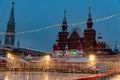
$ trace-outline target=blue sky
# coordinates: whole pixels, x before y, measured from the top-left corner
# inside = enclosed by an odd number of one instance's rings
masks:
[[[28,30],[32,30],[40,28],[43,28],[47,26],[55,24],[62,23],[63,19],[63,11],[66,10],[67,12],[67,21],[69,24],[83,21],[86,21],[88,16],[88,7],[91,6],[92,18],[95,19],[103,17],[112,15],[118,13],[120,13],[120,0],[15,0],[13,1],[15,1],[15,16],[16,28],[16,32],[19,32]],[[51,28],[44,30],[39,31],[41,32],[29,33],[18,35],[16,35],[16,43],[19,38],[20,41],[20,46],[28,48],[38,49],[38,50],[50,52],[52,51],[52,47],[55,42],[55,41],[57,38],[58,32],[61,31],[61,26],[57,27]],[[99,31],[100,31],[104,41],[112,47],[115,43],[115,40],[120,46],[120,39],[119,35],[120,29],[120,16],[117,16],[117,17],[97,23],[94,23],[93,27],[97,32],[97,36]],[[9,17],[11,9],[11,3],[13,0],[5,0],[0,0],[0,32],[2,32],[6,31],[7,24]],[[85,23],[84,25],[71,26],[67,27],[69,28],[68,31],[72,31],[70,30],[74,27],[80,27],[82,30],[86,28],[87,27]],[[0,35],[0,36],[2,39],[2,43],[4,43],[4,35]]]

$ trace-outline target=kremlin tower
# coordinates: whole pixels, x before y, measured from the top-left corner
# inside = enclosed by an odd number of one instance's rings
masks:
[[[91,27],[93,27],[93,23],[91,13],[91,8],[89,6],[89,13],[87,23],[87,29],[84,30],[84,39],[83,43],[84,45],[83,46],[86,52],[89,52],[90,49],[92,53],[93,51],[94,53],[94,49],[96,44],[96,31]]]
[[[5,44],[4,42],[5,47],[14,47],[15,41],[15,26],[14,13],[14,2],[12,2],[12,7],[10,16],[9,20],[7,24],[7,28],[5,36]]]

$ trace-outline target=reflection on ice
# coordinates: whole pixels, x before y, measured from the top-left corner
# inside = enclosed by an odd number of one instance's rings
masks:
[[[62,73],[48,72],[0,72],[0,80],[2,79],[5,80],[72,80],[84,77],[87,77],[92,75],[94,74],[84,74],[70,73]]]

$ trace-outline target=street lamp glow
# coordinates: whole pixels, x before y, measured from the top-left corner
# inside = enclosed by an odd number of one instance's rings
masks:
[[[10,52],[7,52],[7,58],[11,58],[12,56]]]
[[[95,56],[94,55],[90,55],[89,58],[90,61],[94,61],[95,60]]]
[[[45,57],[46,60],[50,60],[50,56],[48,55],[46,56]]]
[[[9,58],[12,56],[8,53],[7,56]]]
[[[13,60],[14,58],[15,57],[11,54],[13,53],[7,52],[7,58]]]

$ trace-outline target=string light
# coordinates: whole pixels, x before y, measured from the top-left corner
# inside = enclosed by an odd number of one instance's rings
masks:
[[[24,34],[29,33],[38,32],[42,30],[46,30],[52,28],[61,26],[63,24],[57,24],[53,25],[47,26],[43,28],[40,28],[32,30],[25,31],[13,33],[0,32],[0,34],[6,34],[13,35]],[[97,22],[95,23],[100,22],[106,20],[108,20],[112,18],[120,15],[120,14],[115,14],[113,15],[104,17],[92,20],[94,21],[92,22]],[[73,23],[67,24],[70,26],[83,25],[87,23],[87,21],[82,21],[78,23]]]

